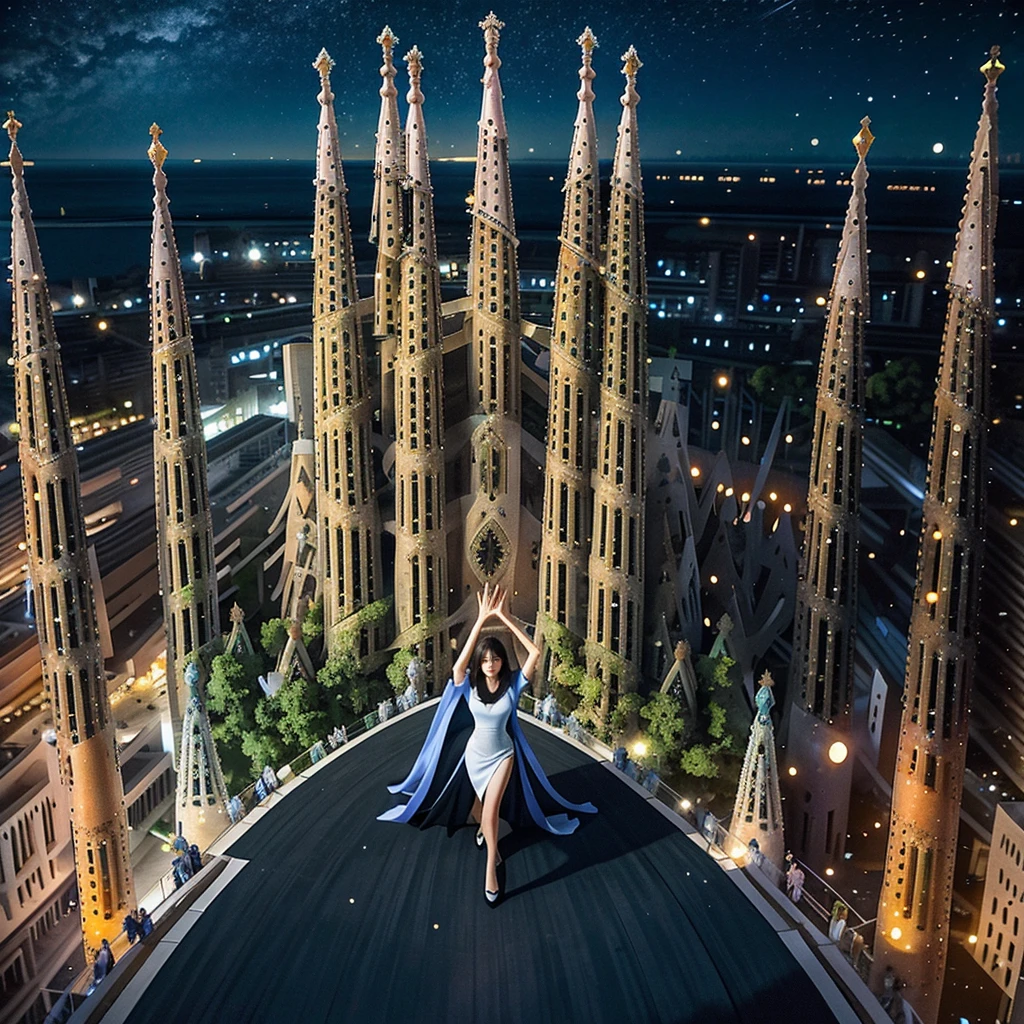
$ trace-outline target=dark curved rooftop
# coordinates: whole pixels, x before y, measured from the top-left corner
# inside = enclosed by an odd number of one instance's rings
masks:
[[[507,867],[507,899],[494,910],[482,899],[484,860],[468,827],[450,839],[440,827],[424,831],[374,820],[392,802],[384,784],[404,776],[429,726],[430,712],[405,715],[334,758],[253,824],[226,852],[249,862],[197,918],[127,1018],[132,1024],[147,1022],[432,1021],[698,1021],[702,1024],[832,1022],[837,1018],[765,918],[706,853],[612,770],[546,730],[524,722],[529,739],[557,788],[573,801],[592,800],[600,810],[564,839],[536,831],[513,833],[501,840]]]

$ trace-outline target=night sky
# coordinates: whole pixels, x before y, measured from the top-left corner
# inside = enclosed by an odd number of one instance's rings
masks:
[[[500,52],[512,157],[565,160],[571,136],[580,53],[574,41],[587,23],[598,36],[595,85],[602,157],[612,156],[622,83],[619,56],[632,42],[645,63],[639,78],[641,147],[644,158],[823,161],[851,159],[850,138],[866,113],[878,138],[872,160],[930,163],[967,158],[979,109],[983,79],[977,70],[992,43],[1001,44],[1008,69],[1000,84],[1002,153],[1024,151],[1024,19],[1015,0],[629,0],[568,3],[555,0],[520,0],[495,10],[506,21]],[[473,154],[483,47],[478,22],[488,11],[488,3],[448,0],[443,4],[349,0],[192,0],[148,5],[127,0],[36,0],[32,3],[6,2],[0,52],[3,109],[14,108],[25,127],[21,141],[27,158],[133,158],[144,156],[151,121],[162,124],[173,157],[310,159],[315,140],[317,77],[310,64],[324,45],[338,64],[332,77],[345,159],[371,158],[378,106],[380,50],[374,39],[386,22],[399,35],[398,58],[415,42],[425,54],[424,88],[432,157]],[[400,62],[399,88],[404,109],[405,70]]]

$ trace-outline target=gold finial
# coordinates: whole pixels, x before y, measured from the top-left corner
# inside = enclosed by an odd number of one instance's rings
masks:
[[[389,56],[392,47],[398,43],[399,39],[394,34],[388,25],[385,26],[380,34],[375,41],[382,46]]]
[[[988,82],[994,83],[1005,69],[1005,65],[1000,62],[999,58],[1001,50],[1000,46],[995,45],[990,48],[990,59],[979,69],[985,76]]]
[[[759,686],[770,687],[774,687],[774,680],[769,670],[765,670],[759,681]]]
[[[423,54],[415,44],[404,56],[404,60],[408,67],[409,76],[411,81],[415,79],[418,83],[423,67]]]
[[[151,161],[156,169],[160,170],[166,158],[168,152],[160,141],[160,137],[163,133],[161,128],[154,122],[149,130],[152,140],[151,144],[147,152]]]
[[[229,613],[232,623],[239,624],[244,623],[245,615],[244,611],[237,602],[235,602]]]
[[[627,51],[622,55],[621,59],[624,63],[624,67],[622,73],[629,78],[635,78],[638,71],[643,65],[634,46],[631,45]]]
[[[424,97],[420,87],[423,64],[422,53],[415,44],[404,57],[407,67],[410,87],[406,97],[409,104],[422,104]]]
[[[875,138],[871,132],[869,127],[870,123],[870,118],[866,116],[861,121],[861,129],[852,141],[860,158],[865,158]]]
[[[14,110],[7,111],[7,118],[2,127],[5,128],[12,143],[16,144],[16,139],[19,129],[23,126],[21,122],[17,120]]]
[[[498,32],[504,28],[505,24],[499,20],[492,9],[485,19],[479,23],[479,27],[487,34],[492,31]]]
[[[588,25],[581,35],[576,41],[579,46],[583,49],[585,57],[589,58],[593,50],[598,47],[598,42],[594,34]]]
[[[327,52],[323,47],[312,65],[319,72],[322,79],[326,79],[335,63]]]

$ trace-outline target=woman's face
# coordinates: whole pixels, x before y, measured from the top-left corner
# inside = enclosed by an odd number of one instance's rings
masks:
[[[502,660],[500,656],[491,650],[486,650],[483,654],[480,664],[484,676],[489,679],[495,679],[500,675],[502,667]]]

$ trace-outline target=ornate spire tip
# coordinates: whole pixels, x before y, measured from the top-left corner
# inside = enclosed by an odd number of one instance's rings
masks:
[[[979,69],[985,76],[988,82],[994,83],[1005,69],[1005,65],[999,60],[1001,49],[999,45],[993,45],[990,51],[990,59]]]
[[[408,66],[410,77],[414,77],[418,78],[422,71],[423,63],[423,54],[415,44],[404,56],[404,60]]]
[[[329,74],[335,63],[326,50],[326,48],[322,48],[312,66],[320,72],[321,78],[326,78]]]
[[[156,169],[160,170],[166,158],[168,152],[160,141],[160,137],[163,133],[162,129],[154,122],[149,129],[149,133],[153,139],[147,151],[150,159]]]
[[[386,55],[389,55],[392,47],[398,43],[399,39],[393,32],[387,24],[383,29],[376,39],[376,42],[382,46],[385,51]]]
[[[634,78],[639,70],[643,65],[634,46],[631,45],[627,51],[622,55],[621,59],[624,63],[623,74],[630,78]]]
[[[478,25],[486,34],[492,31],[500,31],[505,27],[505,23],[501,22],[492,10]]]
[[[852,141],[860,158],[865,158],[875,138],[869,128],[870,122],[870,118],[866,116],[861,120],[861,129]]]
[[[582,47],[585,57],[589,57],[593,50],[598,47],[598,42],[591,28],[587,26],[575,42]]]
[[[16,138],[19,130],[22,126],[22,122],[18,121],[13,110],[7,111],[7,118],[3,125],[7,132],[12,144],[16,144]]]

